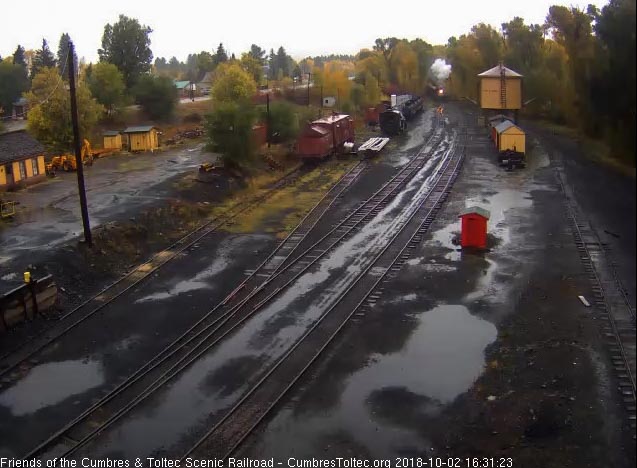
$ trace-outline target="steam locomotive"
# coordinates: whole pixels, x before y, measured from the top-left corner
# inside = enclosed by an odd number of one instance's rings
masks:
[[[392,95],[391,107],[379,113],[379,123],[381,131],[388,135],[397,135],[406,131],[407,125],[407,120],[411,119],[423,110],[423,102],[422,97],[410,95]]]

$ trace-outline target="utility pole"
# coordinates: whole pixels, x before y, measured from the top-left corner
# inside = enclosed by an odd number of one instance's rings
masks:
[[[311,77],[311,73],[308,72],[308,77],[307,94],[307,105],[309,108],[310,104],[310,87]]]
[[[74,46],[72,42],[69,42],[68,59],[69,84],[71,105],[71,112],[75,154],[77,170],[77,177],[81,211],[85,242],[90,248],[93,245],[87,203],[84,178],[79,129],[76,95],[75,73],[74,52]]]
[[[270,131],[271,127],[270,120],[270,106],[269,91],[266,95],[266,131],[267,147],[270,148],[271,146],[271,135]]]

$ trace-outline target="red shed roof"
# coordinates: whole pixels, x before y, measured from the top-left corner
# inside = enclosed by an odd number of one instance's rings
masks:
[[[487,210],[483,208],[476,206],[471,206],[462,211],[459,216],[460,217],[466,216],[472,214],[476,214],[483,217],[483,218],[488,219],[490,218],[490,212]]]

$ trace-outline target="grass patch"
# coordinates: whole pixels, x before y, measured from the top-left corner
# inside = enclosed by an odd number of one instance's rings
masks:
[[[235,233],[258,232],[275,232],[279,238],[284,237],[294,228],[329,189],[357,161],[340,161],[332,160],[324,163],[318,168],[300,177],[294,184],[281,188],[268,198],[267,202],[259,204],[236,218],[232,224],[224,227],[226,231]],[[265,188],[253,188],[247,187],[245,192],[255,195]]]
[[[602,140],[592,138],[585,135],[577,129],[557,124],[548,121],[538,120],[535,123],[557,135],[566,137],[576,141],[582,150],[582,154],[589,159],[609,167],[627,176],[636,177],[636,168],[625,161],[625,160],[613,154],[608,144]]]

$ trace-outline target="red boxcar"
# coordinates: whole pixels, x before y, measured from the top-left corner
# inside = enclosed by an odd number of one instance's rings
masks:
[[[343,114],[333,114],[327,117],[313,121],[311,126],[319,126],[327,130],[332,136],[333,150],[337,152],[341,150],[345,142],[354,142],[354,125],[353,120],[349,115]]]
[[[390,107],[387,103],[383,102],[374,107],[370,107],[365,110],[365,124],[374,126],[379,124],[379,117],[380,113],[386,110]]]
[[[323,158],[334,152],[342,151],[345,142],[354,142],[354,125],[353,120],[349,115],[341,114],[334,114],[327,117],[311,122],[302,133],[299,138],[297,145],[297,151],[299,156],[306,158]]]
[[[324,128],[310,124],[304,129],[299,137],[297,144],[297,154],[303,158],[323,158],[332,153],[332,137],[329,131]]]

